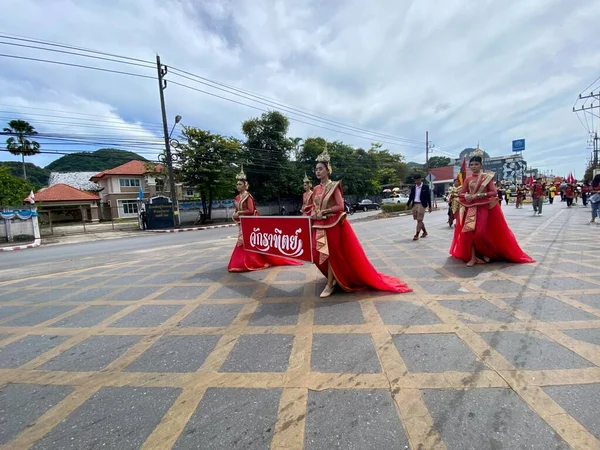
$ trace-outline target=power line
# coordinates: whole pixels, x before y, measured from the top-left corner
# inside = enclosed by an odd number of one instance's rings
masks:
[[[115,70],[96,67],[71,63],[36,58],[5,54],[0,54],[0,57],[3,57],[16,59],[34,61],[74,67],[100,71],[112,73],[119,74],[127,75],[142,78],[151,79],[155,80],[155,77],[139,74],[134,73]]]
[[[376,137],[418,144],[422,144],[420,141],[404,138],[378,132],[372,131],[362,128],[349,125],[333,120],[328,119],[312,113],[306,113],[296,107],[290,106],[260,95],[222,83],[215,81],[178,69],[170,67],[171,71],[174,75],[232,94],[262,104],[269,106],[275,105],[278,108],[283,108],[286,112],[328,124],[339,126],[346,129],[373,135]],[[236,94],[237,91],[246,95]],[[223,86],[225,89],[217,86]]]
[[[274,99],[203,77],[194,74],[177,68],[172,68],[173,74],[227,93],[269,106],[277,105],[274,109],[284,108],[284,112],[345,129],[358,132],[364,134],[360,135],[293,118],[297,122],[331,131],[366,140],[376,140],[385,144],[409,148],[420,148],[420,145],[410,145],[410,143],[420,144],[420,141],[395,136],[350,125],[315,114],[304,108],[289,106]],[[124,63],[146,68],[153,68],[153,63],[146,60],[63,44],[37,39],[26,38],[8,34],[0,34],[0,38],[55,47],[62,49],[77,50],[77,52],[68,51],[10,42],[0,42],[2,44],[48,51],[118,63]],[[154,77],[141,74],[72,63],[14,55],[0,54],[0,56],[10,58],[48,63],[126,75],[149,79],[156,79]],[[169,80],[174,84],[244,106],[266,112],[264,109],[242,102]],[[92,55],[83,54],[78,52],[86,52]],[[109,58],[94,55],[101,55],[111,57]],[[381,137],[389,140],[380,141]],[[390,141],[400,141],[401,143]],[[262,100],[271,100],[270,102]]]
[[[237,95],[229,90],[245,94],[241,96],[256,102],[245,95],[259,99],[259,103],[268,104],[261,100],[271,100],[271,104],[290,110],[309,118],[337,125],[344,128],[394,140],[421,144],[420,141],[399,137],[388,134],[377,132],[354,126],[349,125],[314,114],[306,109],[280,103],[275,99],[264,96],[223,83],[206,78],[178,68],[170,68],[177,75],[190,80],[204,84],[213,88]],[[150,61],[103,52],[70,45],[60,44],[49,41],[19,37],[14,37],[10,35],[0,34],[0,38],[8,39],[25,42],[34,43],[68,49],[82,51],[96,55],[110,56],[111,58],[106,58],[61,50],[8,42],[0,42],[4,44],[68,54],[79,56],[135,65],[147,68],[154,68],[154,64]],[[136,62],[134,63],[112,59],[118,58]],[[230,90],[222,89],[216,86],[224,87]]]
[[[74,50],[84,51],[89,53],[113,57],[137,62],[150,64],[153,69],[155,64],[151,61],[150,61],[109,53],[103,52],[87,48],[81,47],[50,41],[14,35],[6,33],[0,34],[0,38],[15,40],[25,42],[36,43],[41,44]]]
[[[133,62],[117,60],[117,59],[103,57],[94,55],[90,55],[62,50],[46,48],[42,47],[23,44],[16,43],[12,42],[8,42],[0,41],[0,44],[4,45],[8,45],[20,47],[25,48],[41,50],[59,53],[84,57],[99,60],[101,60],[130,65],[147,68],[153,69],[154,67],[143,64]]]
[[[169,83],[173,84],[195,91],[219,98],[225,100],[241,105],[264,112],[268,112],[268,110],[223,96],[200,89],[189,86],[175,81],[169,80]],[[373,140],[373,138],[358,135],[339,130],[334,129],[301,120],[295,118],[294,120],[297,122],[324,129],[338,133],[344,134],[366,140]],[[385,144],[398,146],[410,148],[421,148],[415,145],[400,144],[396,143],[383,141],[378,141]]]
[[[89,115],[89,116],[98,118],[72,117],[68,115],[46,114],[14,111],[0,110],[0,113],[6,114],[24,115],[38,117],[47,117],[59,119],[68,119],[87,122],[101,123],[116,124],[122,126],[139,126],[146,125],[156,127],[161,125],[157,123],[139,122],[128,122],[122,119],[106,117],[107,116]],[[79,113],[71,113],[67,112],[67,114],[81,114]]]

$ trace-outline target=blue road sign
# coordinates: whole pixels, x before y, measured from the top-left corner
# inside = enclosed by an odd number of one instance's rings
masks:
[[[520,139],[516,140],[513,140],[512,143],[512,151],[515,152],[521,152],[525,150],[525,139]]]

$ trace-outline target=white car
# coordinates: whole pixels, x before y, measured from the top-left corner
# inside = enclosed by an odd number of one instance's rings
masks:
[[[382,205],[389,204],[404,204],[408,203],[408,196],[407,196],[403,194],[398,194],[396,195],[382,200]]]

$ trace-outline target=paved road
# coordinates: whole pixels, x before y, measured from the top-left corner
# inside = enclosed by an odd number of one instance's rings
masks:
[[[600,227],[589,225],[589,209],[567,209],[560,203],[546,209],[544,217],[532,217],[530,210],[505,209],[510,224],[522,245],[538,262],[531,265],[494,264],[468,268],[446,256],[452,232],[446,225],[443,211],[426,216],[430,237],[413,243],[413,221],[407,217],[353,224],[373,264],[383,272],[398,276],[414,287],[412,294],[388,295],[370,292],[335,295],[325,302],[317,298],[325,283],[313,266],[278,268],[247,274],[228,274],[225,269],[233,244],[233,230],[146,236],[134,239],[55,247],[0,256],[0,274],[6,281],[0,284],[0,425],[0,448],[81,449],[101,447],[119,449],[335,449],[600,449]],[[31,271],[34,276],[14,278],[17,270]]]
[[[97,266],[101,264],[139,260],[141,255],[152,253],[152,258],[159,258],[166,266],[170,257],[191,245],[198,250],[217,245],[229,246],[237,231],[233,228],[217,228],[217,229],[178,233],[145,233],[141,232],[130,234],[125,238],[117,239],[93,240],[89,242],[62,245],[58,246],[44,246],[33,249],[8,253],[3,253],[0,259],[0,281],[8,281],[35,275],[45,275],[66,270],[82,269]],[[363,219],[378,215],[379,211],[357,212],[348,218],[352,222],[359,222]]]

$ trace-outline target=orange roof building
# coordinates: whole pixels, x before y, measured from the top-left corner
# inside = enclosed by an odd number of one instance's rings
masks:
[[[90,180],[96,182],[108,176],[143,176],[153,171],[149,169],[148,164],[153,164],[144,161],[132,160],[122,165],[96,174],[90,178]],[[154,165],[156,171],[162,171],[162,166],[160,165]]]
[[[92,194],[62,183],[58,183],[47,188],[42,189],[35,194],[35,199],[36,203],[41,202],[75,202],[79,203],[84,202],[84,203],[95,202],[101,199],[98,195]]]
[[[49,218],[53,223],[75,221],[77,222],[82,220],[86,221],[95,222],[99,222],[99,206],[100,196],[96,194],[81,190],[63,183],[58,183],[40,190],[35,195],[35,203],[40,214],[47,214]],[[79,215],[79,218],[73,218]]]

